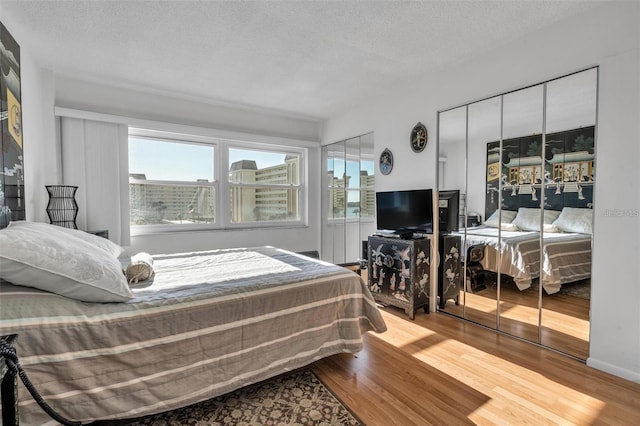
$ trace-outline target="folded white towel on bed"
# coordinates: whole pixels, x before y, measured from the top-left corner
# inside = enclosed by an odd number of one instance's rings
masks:
[[[125,273],[127,280],[129,284],[135,284],[140,281],[144,281],[150,278],[153,273],[153,259],[151,255],[145,252],[141,252],[133,256],[130,263],[127,267]]]

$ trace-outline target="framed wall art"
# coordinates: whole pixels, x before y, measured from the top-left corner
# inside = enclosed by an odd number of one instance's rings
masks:
[[[385,150],[381,153],[379,161],[379,165],[380,171],[384,176],[390,174],[393,168],[393,155],[389,149],[385,147]]]
[[[25,220],[23,153],[23,136],[21,96],[20,59],[20,46],[0,21],[0,61],[2,73],[0,77],[0,121],[2,129],[0,160],[0,228],[5,227],[12,220]]]

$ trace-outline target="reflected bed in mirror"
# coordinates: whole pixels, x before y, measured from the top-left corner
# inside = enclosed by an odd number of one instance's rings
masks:
[[[485,226],[466,229],[466,238],[467,246],[482,249],[482,258],[479,262],[483,269],[489,272],[506,274],[511,277],[519,290],[524,290],[530,287],[533,280],[540,277],[540,233],[536,231],[523,231],[517,230],[507,231]],[[591,236],[584,234],[559,232],[551,234],[545,234],[545,242],[542,255],[543,263],[543,287],[547,294],[552,294],[558,292],[562,284],[568,283],[589,278],[591,273]],[[464,232],[458,235],[465,236]]]

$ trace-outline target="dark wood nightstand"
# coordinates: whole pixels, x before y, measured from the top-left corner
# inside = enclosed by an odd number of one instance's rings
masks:
[[[4,357],[0,357],[0,377],[1,381],[0,388],[2,407],[2,425],[19,425],[18,415],[17,394],[17,375],[12,374],[6,365]],[[1,336],[0,339],[5,343],[12,345],[17,338],[16,334]]]
[[[97,236],[102,237],[106,239],[109,239],[109,230],[97,230],[93,231],[86,231],[86,232]]]

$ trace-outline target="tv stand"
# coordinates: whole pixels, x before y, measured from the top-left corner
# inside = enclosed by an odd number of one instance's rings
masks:
[[[404,239],[383,237],[374,235],[368,238],[368,251],[367,284],[375,300],[384,305],[389,305],[403,308],[411,320],[415,318],[415,312],[423,306],[425,313],[429,313],[430,262],[431,244],[431,234],[427,238],[415,239]]]

